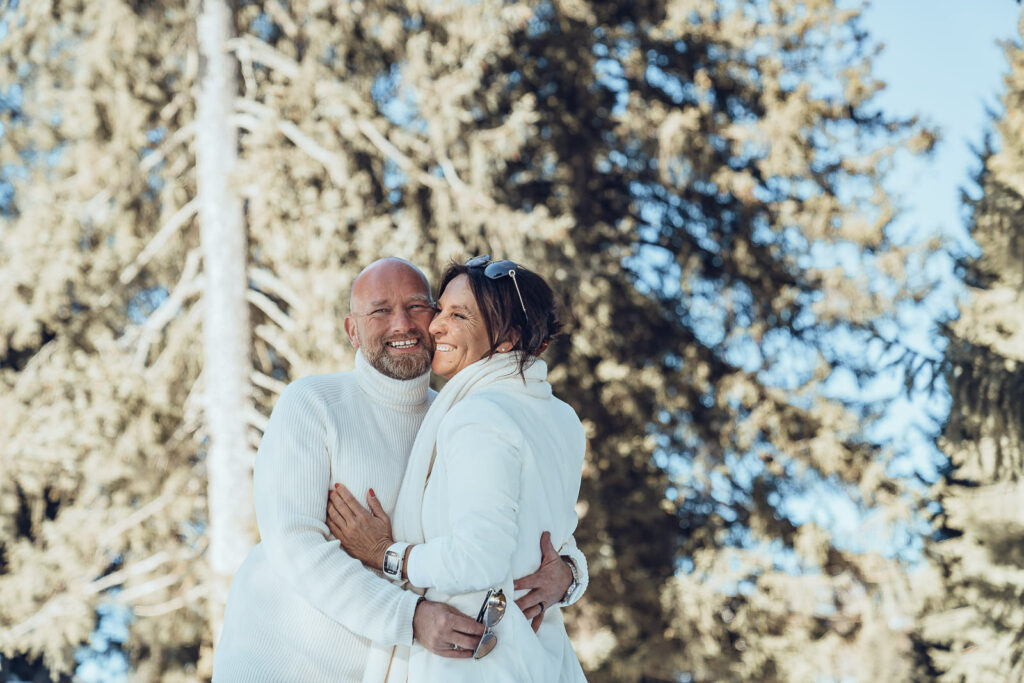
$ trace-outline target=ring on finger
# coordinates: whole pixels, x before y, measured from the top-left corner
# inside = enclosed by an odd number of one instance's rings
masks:
[[[545,604],[544,601],[539,601],[538,605],[539,605],[541,612],[543,613],[545,608]]]

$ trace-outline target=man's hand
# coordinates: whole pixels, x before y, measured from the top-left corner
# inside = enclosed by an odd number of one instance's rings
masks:
[[[514,581],[515,590],[528,589],[530,590],[515,602],[531,624],[535,632],[539,629],[545,609],[561,601],[572,582],[573,576],[572,571],[552,545],[549,532],[545,531],[541,537],[541,566],[537,571]]]
[[[340,541],[342,546],[350,555],[369,567],[381,570],[386,549],[393,543],[390,519],[370,488],[367,496],[368,510],[361,505],[343,485],[336,484],[334,490],[329,493],[326,522],[331,534]]]
[[[429,601],[421,601],[416,608],[413,621],[413,634],[416,641],[433,653],[446,658],[471,658],[485,629],[484,625],[465,615],[448,604]]]

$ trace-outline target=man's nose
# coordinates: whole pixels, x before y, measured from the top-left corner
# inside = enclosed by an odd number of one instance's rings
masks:
[[[414,327],[412,317],[405,308],[396,308],[391,317],[391,325],[393,330],[398,331],[408,331]]]

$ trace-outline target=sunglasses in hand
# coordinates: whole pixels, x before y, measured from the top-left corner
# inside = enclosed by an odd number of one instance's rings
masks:
[[[506,597],[501,589],[496,590],[490,589],[487,593],[476,621],[485,625],[485,631],[473,654],[473,659],[479,659],[490,653],[496,645],[498,640],[497,636],[493,629],[501,620],[506,610]]]

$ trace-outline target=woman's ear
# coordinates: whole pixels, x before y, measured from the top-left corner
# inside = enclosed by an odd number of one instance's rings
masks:
[[[503,341],[498,345],[497,350],[503,353],[510,351],[516,346],[520,339],[519,331],[512,329]]]

